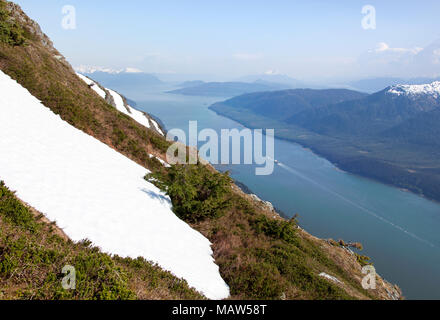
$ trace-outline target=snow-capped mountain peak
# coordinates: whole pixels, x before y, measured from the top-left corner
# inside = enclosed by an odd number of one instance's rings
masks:
[[[398,96],[407,96],[411,97],[424,96],[431,96],[436,99],[440,97],[440,81],[436,81],[429,84],[413,85],[396,85],[391,87],[387,92]]]
[[[90,66],[80,65],[82,66],[75,67],[75,71],[76,71],[83,74],[92,74],[98,72],[108,73],[110,74],[131,73],[142,73],[142,70],[140,70],[136,68],[129,67],[121,69],[115,69],[97,66]]]

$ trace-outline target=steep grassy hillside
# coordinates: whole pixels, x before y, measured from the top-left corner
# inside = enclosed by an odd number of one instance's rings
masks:
[[[244,193],[234,185],[230,188],[223,188],[230,178],[216,172],[212,167],[199,164],[193,168],[186,166],[177,166],[146,176],[170,195],[179,216],[198,230],[213,242],[214,255],[223,277],[230,287],[232,299],[326,299],[391,299],[390,293],[400,295],[399,290],[380,279],[378,290],[370,291],[364,290],[360,284],[362,277],[360,272],[363,259],[341,246],[312,237],[298,226],[295,218],[289,221],[281,218],[272,208]],[[342,283],[333,283],[318,275],[323,272],[335,276]],[[208,213],[201,216],[200,212]]]
[[[213,243],[214,257],[223,277],[231,288],[231,299],[392,299],[400,296],[400,291],[378,277],[378,289],[366,291],[361,286],[361,264],[356,255],[346,248],[313,237],[298,227],[295,220],[289,221],[283,220],[269,207],[243,193],[224,175],[218,173],[210,165],[177,166],[166,168],[147,154],[151,153],[163,159],[169,143],[161,136],[139,124],[110,105],[76,76],[72,69],[34,22],[29,19],[18,7],[9,3],[10,19],[26,40],[15,44],[8,41],[0,42],[0,69],[16,80],[64,120],[117,150],[153,172],[147,179],[154,178],[155,183],[171,197],[176,214],[207,237]],[[70,298],[202,298],[181,283],[141,259],[133,260],[107,256],[85,244],[75,244],[60,236],[53,236],[49,227],[31,216],[30,211],[2,185],[1,206],[0,267],[0,278],[4,289],[3,298],[39,298],[43,299]],[[61,292],[58,269],[67,262],[78,267],[83,279],[90,279],[90,286],[75,292]],[[322,271],[339,279],[338,283],[321,276]],[[102,262],[103,268],[95,268]],[[7,40],[15,36],[7,35]]]
[[[9,19],[14,18],[14,24],[25,38],[25,42],[18,45],[12,45],[7,41],[0,41],[0,69],[27,89],[45,105],[67,122],[111,146],[138,163],[149,168],[159,167],[160,163],[149,157],[148,154],[162,153],[167,150],[168,144],[154,131],[145,128],[126,115],[122,114],[102,99],[81,80],[62,56],[53,46],[50,40],[41,31],[39,27],[23,13],[19,7],[9,3],[9,9],[14,11]],[[6,2],[2,1],[3,7]]]

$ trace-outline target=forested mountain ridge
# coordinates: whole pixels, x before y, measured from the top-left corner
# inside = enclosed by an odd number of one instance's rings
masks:
[[[252,83],[242,82],[208,82],[190,86],[186,86],[183,88],[174,90],[169,92],[170,93],[183,95],[196,96],[204,96],[231,97],[243,94],[262,91],[270,91],[284,89],[289,88],[289,86],[284,84],[273,83],[267,82],[259,82],[257,81]]]
[[[380,135],[381,132],[390,128],[421,113],[433,110],[440,106],[440,100],[431,94],[421,94],[416,96],[412,95],[395,93],[397,86],[388,88],[382,91],[354,101],[347,101],[336,104],[331,103],[326,106],[312,110],[308,110],[286,119],[287,123],[294,124],[311,130],[321,134],[332,135],[340,135],[342,134],[366,136],[371,135]]]
[[[335,104],[340,102],[360,99],[368,95],[354,91],[343,89],[313,90],[314,89],[293,89],[270,92],[260,92],[247,94],[235,97],[218,104],[224,104],[230,107],[245,109],[249,110],[253,113],[273,119],[280,120],[288,119],[293,116],[303,111],[312,110],[324,107],[330,104]]]
[[[283,96],[279,93],[259,93],[252,96],[245,95],[214,104],[210,108],[220,114],[231,118],[251,128],[275,128],[276,135],[281,138],[297,142],[312,149],[319,154],[327,158],[344,170],[378,180],[428,197],[432,199],[440,200],[440,150],[438,146],[438,122],[440,111],[440,82],[418,85],[395,85],[373,94],[333,104],[330,95],[326,104],[315,108],[297,108],[297,98],[287,99],[281,104],[277,96]],[[255,97],[270,97],[260,104]],[[320,96],[325,92],[320,90],[309,91]],[[293,110],[291,114],[284,110]]]

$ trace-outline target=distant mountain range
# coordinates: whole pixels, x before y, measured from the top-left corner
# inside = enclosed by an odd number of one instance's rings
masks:
[[[276,83],[286,85],[290,88],[301,88],[310,87],[301,81],[290,77],[286,75],[273,73],[267,73],[265,74],[261,74],[245,76],[238,79],[238,81],[243,82],[248,82],[253,83],[251,82],[270,83]]]
[[[130,72],[126,69],[122,71],[115,71],[109,70],[105,71],[99,70],[87,70],[90,72],[81,72],[81,68],[77,68],[78,72],[100,83],[104,86],[109,87],[116,88],[120,90],[122,88],[136,88],[140,89],[144,87],[163,84],[155,75],[141,72]]]
[[[347,85],[355,90],[364,91],[362,92],[372,93],[377,92],[383,90],[388,87],[401,84],[419,84],[430,83],[434,81],[439,80],[440,78],[431,78],[423,77],[406,79],[402,78],[392,77],[380,77],[376,78],[363,79],[351,82]]]
[[[293,89],[273,92],[261,92],[248,94],[232,98],[223,103],[227,106],[246,109],[255,114],[277,120],[285,120],[302,111],[320,108],[330,104],[359,99],[368,95],[366,94],[350,90],[340,89],[319,90],[305,89]]]
[[[206,83],[205,81],[197,80],[193,80],[191,81],[187,81],[183,82],[178,85],[181,88],[185,88],[194,87],[205,84]]]
[[[242,95],[213,105],[210,108],[218,113],[231,118],[253,128],[275,128],[278,137],[300,143],[311,148],[335,163],[345,170],[372,178],[440,200],[440,142],[438,138],[440,134],[440,81],[421,85],[395,85],[370,95],[350,90],[306,90],[300,89]]]
[[[290,87],[282,84],[274,83],[264,83],[256,82],[252,83],[240,82],[214,82],[200,83],[193,86],[186,86],[183,88],[171,91],[169,93],[193,96],[202,96],[225,97],[230,97],[237,96],[242,94],[249,93],[265,91],[272,91],[286,89]]]
[[[143,73],[142,71],[136,68],[126,67],[128,68],[119,69],[115,69],[97,66],[86,66],[82,65],[74,68],[76,71],[82,74],[92,74],[98,72],[108,73],[110,74],[131,73]]]

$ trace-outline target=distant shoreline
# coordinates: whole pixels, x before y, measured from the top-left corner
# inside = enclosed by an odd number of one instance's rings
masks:
[[[415,187],[411,188],[411,186],[400,186],[400,185],[387,182],[386,180],[379,177],[375,176],[369,172],[361,170],[355,170],[347,166],[342,163],[342,159],[339,161],[326,154],[325,152],[321,152],[318,147],[303,141],[285,137],[278,135],[275,129],[275,138],[284,141],[297,144],[306,149],[309,150],[317,156],[325,159],[333,164],[336,168],[342,172],[354,175],[360,177],[368,179],[372,181],[380,183],[391,187],[396,188],[403,192],[407,192],[423,198],[438,204],[440,203],[440,198],[432,197],[428,196],[423,193],[419,192],[419,190],[415,190]],[[213,108],[214,105],[210,105],[209,109],[214,112],[218,115],[229,119],[234,121],[247,128],[254,129],[254,127],[249,125],[245,121],[238,119],[232,117],[227,114]]]

